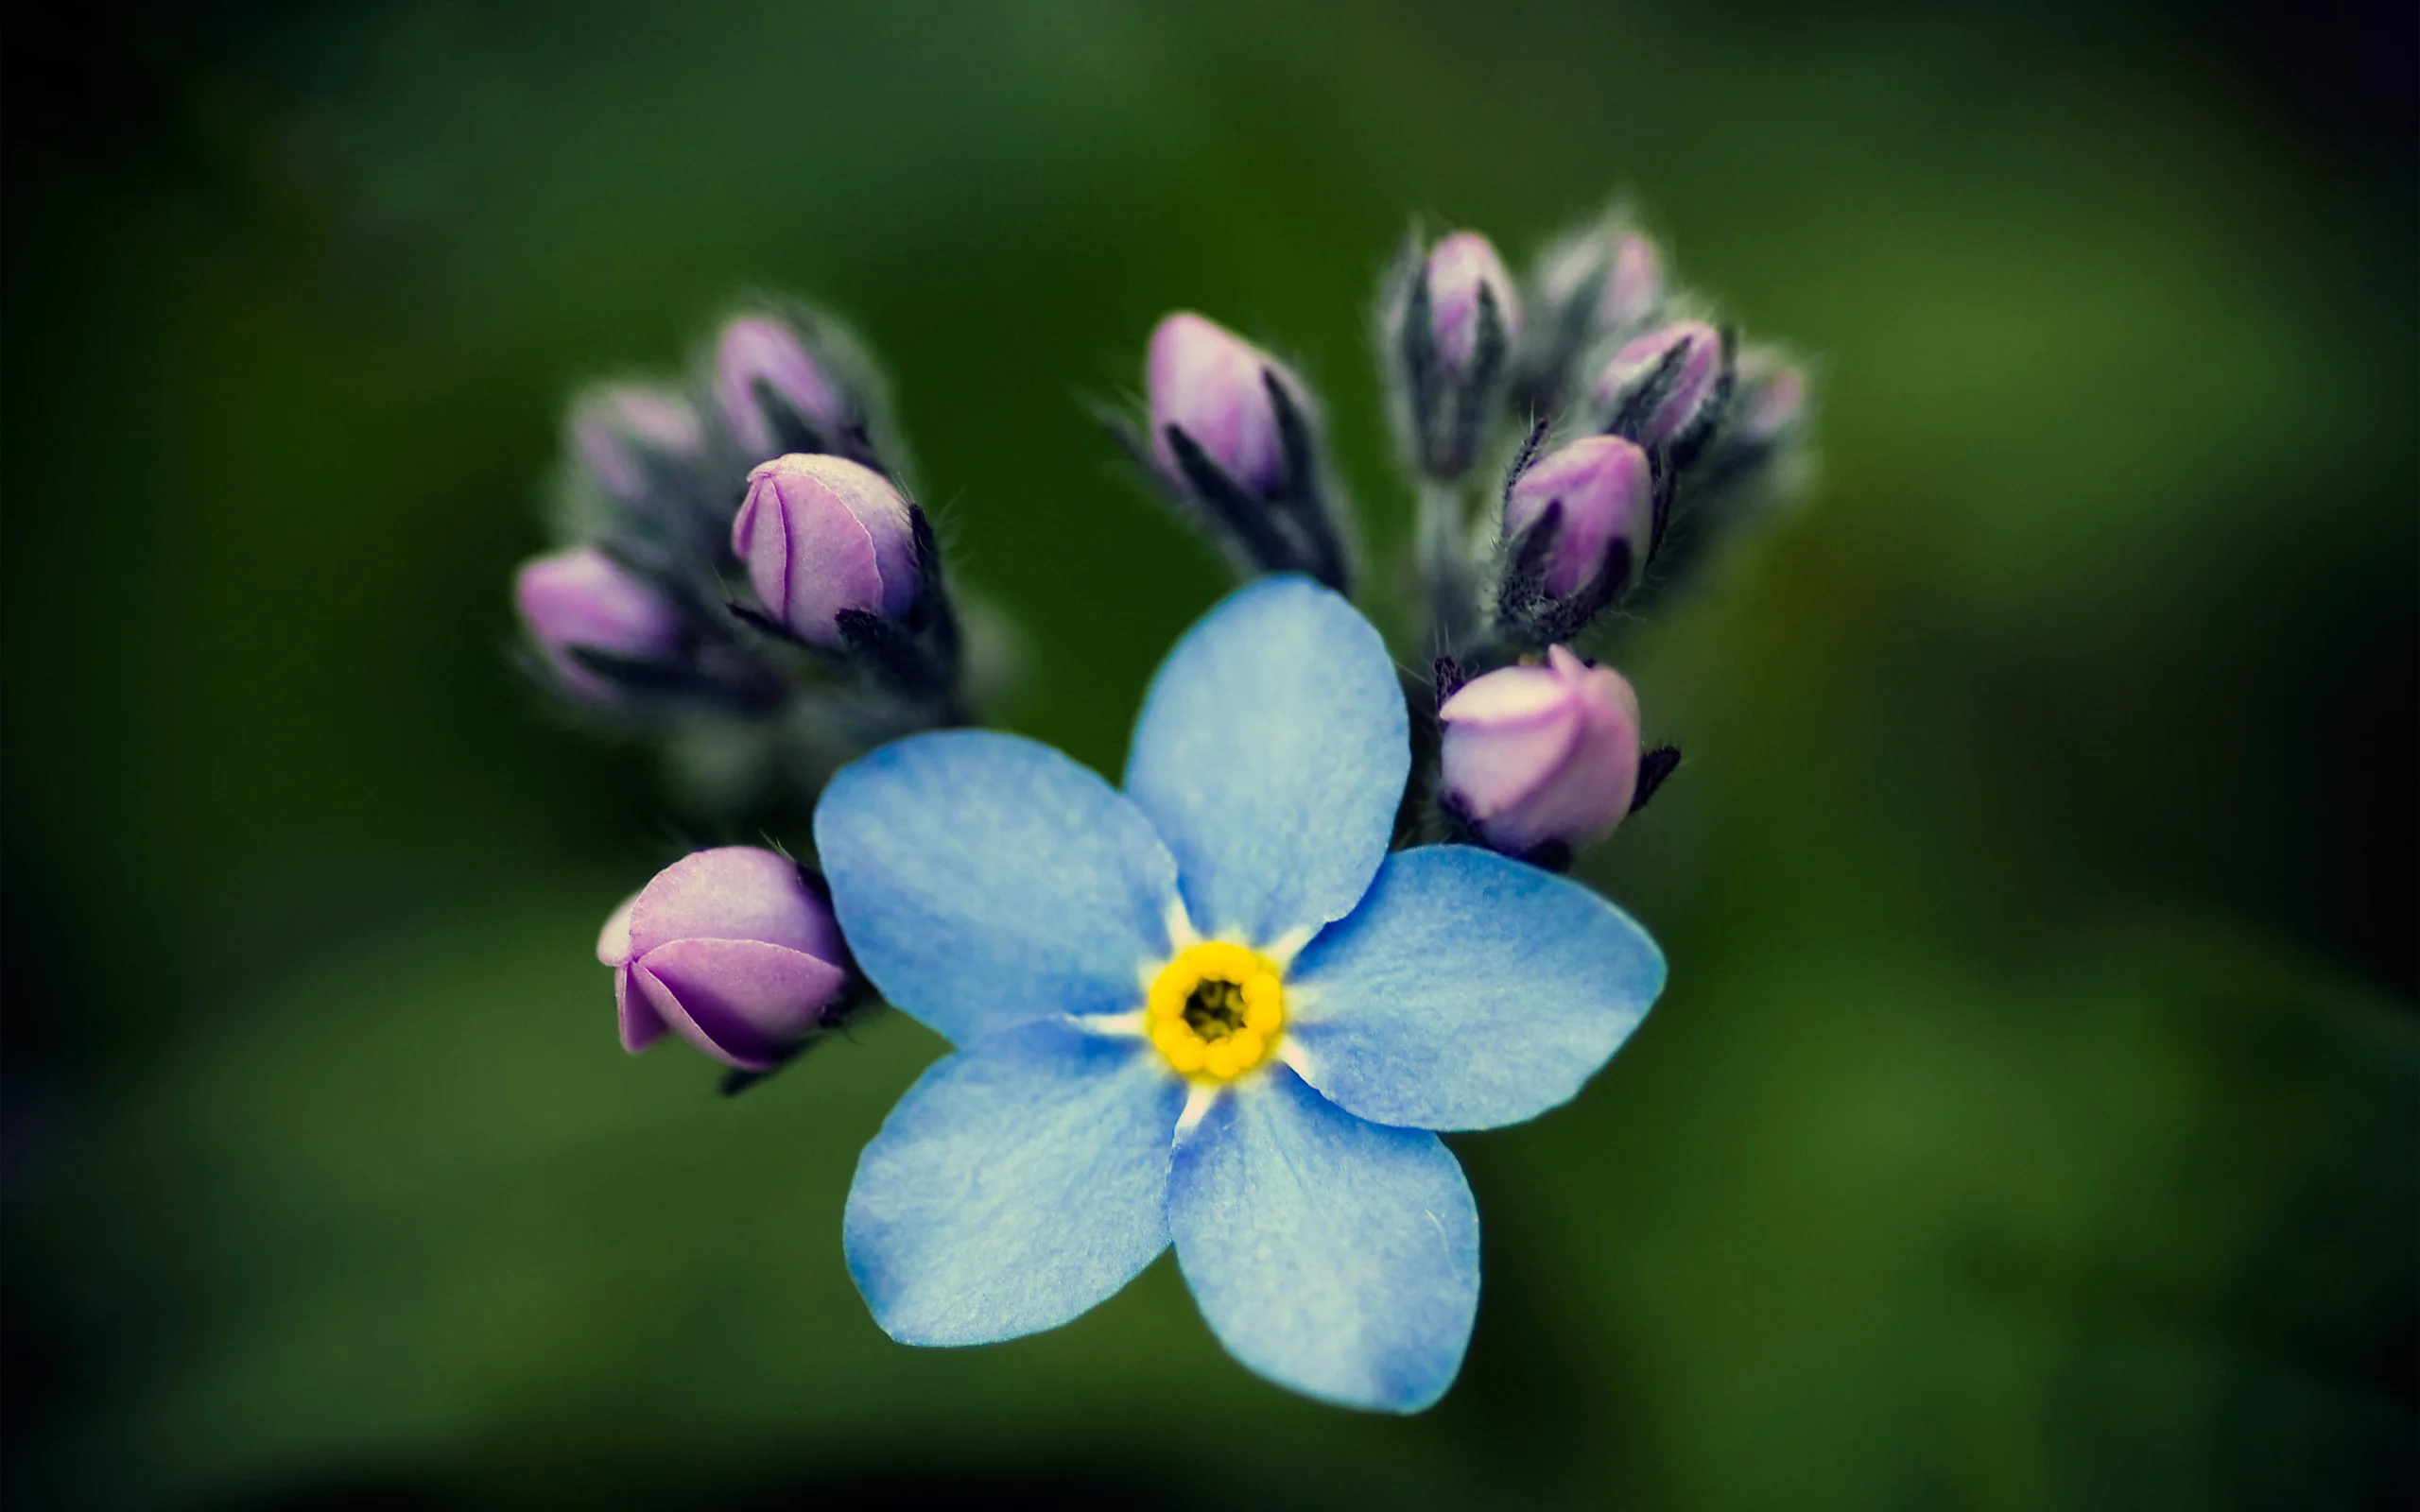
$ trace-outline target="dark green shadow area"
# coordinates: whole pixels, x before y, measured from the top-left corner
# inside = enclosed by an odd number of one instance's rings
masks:
[[[1033,1504],[1979,1508],[2379,1505],[2420,1490],[2420,1018],[2415,218],[2409,14],[2284,22],[2256,8],[1222,5],[493,7],[405,4],[16,10],[8,22],[0,388],[0,904],[5,904],[6,1489],[13,1505]],[[1824,478],[1813,501],[1620,644],[1651,728],[1691,761],[1587,872],[1657,933],[1674,968],[1664,1004],[1580,1102],[1526,1127],[1457,1140],[1483,1210],[1487,1294],[1461,1384],[1423,1418],[1366,1419],[1285,1397],[1224,1359],[1167,1262],[1090,1317],[1009,1347],[922,1353],[882,1338],[841,1268],[838,1219],[856,1151],[940,1041],[891,1016],[730,1103],[695,1057],[620,1055],[591,942],[608,908],[704,829],[667,802],[645,757],[576,736],[510,675],[507,575],[543,541],[534,503],[572,382],[676,361],[732,292],[767,285],[827,299],[882,352],[963,576],[1023,625],[1028,675],[1008,722],[1113,770],[1149,669],[1221,587],[1215,562],[1125,484],[1080,401],[1133,385],[1152,320],[1195,306],[1286,351],[1322,389],[1374,544],[1403,541],[1409,506],[1388,471],[1364,327],[1373,279],[1410,213],[1484,227],[1516,256],[1617,185],[1637,193],[1688,276],[1822,361]]]

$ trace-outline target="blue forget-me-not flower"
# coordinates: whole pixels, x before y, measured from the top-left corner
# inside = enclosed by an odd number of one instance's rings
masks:
[[[1472,1330],[1480,1280],[1477,1209],[1459,1164],[1436,1133],[1516,1124],[1567,1101],[1635,1027],[1666,976],[1658,948],[1628,916],[1576,883],[1487,850],[1447,844],[1390,851],[1411,760],[1404,693],[1380,636],[1343,598],[1301,577],[1274,576],[1238,591],[1183,638],[1156,675],[1134,732],[1122,792],[1050,747],[1000,732],[949,730],[879,747],[835,777],[816,812],[814,834],[856,962],[887,998],[955,1044],[906,1094],[861,1157],[843,1224],[849,1268],[881,1327],[904,1343],[950,1347],[1005,1340],[1064,1324],[1115,1293],[1170,1245],[1206,1320],[1234,1357],[1282,1385],[1346,1406],[1410,1412],[1432,1404],[1454,1381]]]

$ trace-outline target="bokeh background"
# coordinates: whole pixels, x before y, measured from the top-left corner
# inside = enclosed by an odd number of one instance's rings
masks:
[[[5,65],[5,679],[6,1487],[11,1505],[893,1504],[1116,1498],[1161,1505],[1995,1508],[2405,1504],[2420,1484],[2420,1019],[2414,1019],[2419,392],[2413,15],[2239,4],[1458,5],[143,5],[9,8]],[[1214,560],[1123,482],[1079,400],[1132,385],[1152,320],[1191,304],[1288,350],[1323,389],[1374,541],[1404,540],[1363,328],[1373,277],[1413,212],[1484,228],[1517,256],[1622,185],[1748,329],[1822,356],[1820,493],[1624,644],[1655,735],[1692,762],[1588,869],[1665,941],[1672,987],[1643,1031],[1577,1104],[1524,1127],[1457,1140],[1483,1208],[1487,1291],[1464,1379],[1428,1416],[1374,1420],[1291,1399],[1224,1359],[1167,1263],[1071,1328],[977,1352],[914,1352],[881,1337],[842,1273],[838,1216],[856,1152],[939,1041],[893,1015],[734,1102],[694,1056],[620,1054],[591,943],[606,910],[697,833],[641,753],[579,738],[509,671],[508,571],[544,541],[535,502],[572,382],[676,361],[740,288],[808,292],[850,316],[886,356],[965,576],[1024,623],[1029,675],[1003,720],[1114,770],[1149,668],[1221,589]]]

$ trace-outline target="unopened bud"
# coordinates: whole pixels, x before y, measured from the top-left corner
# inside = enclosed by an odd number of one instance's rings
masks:
[[[1478,353],[1483,323],[1483,305],[1493,305],[1501,341],[1508,345],[1519,338],[1520,314],[1513,281],[1488,238],[1475,232],[1457,232],[1440,240],[1430,250],[1424,264],[1428,284],[1430,330],[1437,352],[1447,372],[1467,377]]]
[[[1605,574],[1607,601],[1616,598],[1644,567],[1653,542],[1655,491],[1650,460],[1638,445],[1616,436],[1584,437],[1537,460],[1516,477],[1506,494],[1503,525],[1506,541],[1515,542],[1552,514],[1554,534],[1539,565],[1545,593],[1560,599],[1579,594]]]
[[[1556,859],[1605,836],[1629,811],[1639,781],[1640,726],[1636,696],[1625,679],[1609,667],[1592,667],[1561,644],[1550,647],[1543,663],[1505,667],[1467,682],[1443,705],[1441,802],[1493,849],[1512,855]]]
[[[1807,384],[1804,371],[1769,350],[1750,346],[1739,356],[1737,387],[1728,423],[1740,440],[1751,445],[1766,445],[1782,438],[1803,426],[1807,409]]]
[[[581,464],[610,497],[626,504],[644,503],[654,490],[654,472],[666,458],[692,464],[703,454],[706,439],[703,423],[694,407],[677,392],[649,385],[618,383],[584,394],[573,406],[571,425],[573,444]]]
[[[1398,433],[1410,464],[1435,480],[1450,482],[1465,474],[1484,445],[1511,374],[1511,356],[1522,322],[1515,285],[1492,244],[1477,232],[1457,232],[1441,239],[1424,254],[1410,242],[1390,275],[1384,308],[1386,369]]]
[[[1648,236],[1610,224],[1564,241],[1548,252],[1539,272],[1537,318],[1566,321],[1577,342],[1626,334],[1651,317],[1663,299],[1664,271],[1661,254]]]
[[[1535,265],[1517,364],[1515,404],[1544,416],[1563,411],[1577,383],[1575,370],[1587,351],[1602,342],[1625,340],[1646,327],[1665,305],[1667,292],[1663,256],[1654,243],[1616,212],[1551,242]]]
[[[798,637],[817,644],[838,645],[844,641],[838,618],[845,610],[859,610],[895,621],[906,614],[918,595],[919,573],[913,517],[908,504],[884,476],[858,463],[832,455],[786,455],[760,465],[750,473],[748,494],[733,524],[732,542],[766,611]]]
[[[515,583],[515,603],[527,631],[567,690],[596,701],[610,702],[618,696],[615,687],[579,662],[572,652],[582,648],[631,661],[662,661],[679,652],[683,628],[681,615],[648,585],[593,547],[579,546],[533,559],[521,566]]]
[[[848,956],[829,904],[788,858],[756,847],[729,847],[695,852],[662,871],[609,919],[598,939],[597,957],[613,970],[622,1044],[635,1055],[670,1030],[727,1066],[752,1071],[769,1070],[791,1044],[817,1027],[849,984]]]
[[[1135,437],[1129,423],[1112,422],[1138,461],[1156,473],[1185,517],[1219,540],[1244,573],[1300,571],[1339,591],[1345,585],[1347,565],[1336,504],[1319,460],[1319,441],[1311,401],[1298,377],[1259,349],[1196,313],[1179,312],[1166,317],[1152,333],[1146,362],[1148,437]]]
[[[1691,507],[1696,524],[1688,549],[1698,551],[1710,537],[1733,529],[1761,511],[1798,493],[1807,482],[1811,465],[1804,442],[1809,427],[1810,397],[1806,372],[1772,348],[1748,345],[1738,351],[1734,390],[1705,455],[1690,474]]]
[[[751,458],[765,458],[787,452],[838,450],[857,426],[858,415],[845,388],[817,361],[798,334],[786,323],[765,315],[743,315],[731,319],[721,330],[716,349],[713,387],[725,430]]]
[[[1600,369],[1591,395],[1591,406],[1604,430],[1649,446],[1666,445],[1685,450],[1703,442],[1728,399],[1733,382],[1727,342],[1722,333],[1704,321],[1689,320],[1671,324],[1621,345]]]
[[[1146,373],[1152,457],[1164,475],[1180,490],[1189,486],[1167,432],[1177,427],[1233,480],[1258,494],[1275,493],[1287,481],[1288,463],[1277,415],[1263,374],[1272,375],[1299,403],[1300,387],[1290,373],[1259,349],[1200,315],[1183,311],[1163,318],[1150,341]]]

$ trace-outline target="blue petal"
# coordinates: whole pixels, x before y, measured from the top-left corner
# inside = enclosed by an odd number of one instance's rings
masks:
[[[1666,967],[1657,946],[1631,918],[1583,885],[1483,850],[1442,845],[1390,855],[1358,910],[1305,948],[1289,971],[1288,1035],[1302,1054],[1296,1065],[1322,1092],[1351,1112],[1380,1123],[1433,1129],[1486,1128],[1529,1119],[1571,1098],[1631,1033],[1663,988]]]
[[[1262,580],[1231,595],[1181,640],[1155,677],[1135,730],[1124,785],[1174,853],[1193,924],[1206,935],[1236,934],[1256,944],[1340,918],[1357,902],[1388,849],[1409,763],[1407,715],[1395,668],[1377,632],[1343,598],[1305,579],[1288,576]]]
[[[1167,954],[1167,918],[1176,897],[1174,864],[1143,815],[1097,775],[1038,743],[996,732],[958,730],[921,735],[888,745],[840,771],[829,785],[814,816],[816,842],[845,936],[858,963],[890,1001],[958,1043],[991,1029],[1044,1014],[1129,1012],[1142,1002],[1138,973]]]
[[[1235,1085],[1178,1143],[1167,1211],[1181,1267],[1212,1330],[1239,1362],[1283,1385],[1342,1405],[1409,1413],[1432,1404],[1451,1385],[1471,1334],[1478,1289],[1478,1217],[1458,1161],[1432,1134],[1368,1124],[1334,1107],[1281,1066]]]
[[[1143,1041],[1089,1035],[1061,1021],[1039,1021],[998,1031],[933,1065],[899,1103],[861,1156],[847,1203],[843,1237],[849,1270],[880,1327],[902,1343],[936,1346],[973,1345],[1014,1337],[1064,1324],[1115,1293],[1165,1248],[1171,1141],[1184,1086]]]

